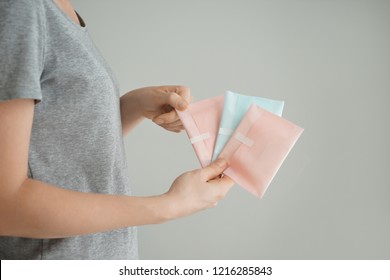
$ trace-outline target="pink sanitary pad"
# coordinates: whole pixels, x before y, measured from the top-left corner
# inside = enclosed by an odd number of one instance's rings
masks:
[[[229,167],[224,173],[233,179],[237,184],[258,197],[262,197],[280,167],[294,145],[304,130],[287,120],[280,117],[261,108],[256,105],[252,105],[243,118],[219,156],[225,159],[229,162]]]
[[[221,95],[213,98],[207,99],[194,103],[190,104],[188,108],[184,111],[177,111],[178,115],[182,122],[193,147],[202,167],[204,167],[210,164],[216,139],[218,133],[219,125],[223,108],[224,96]]]

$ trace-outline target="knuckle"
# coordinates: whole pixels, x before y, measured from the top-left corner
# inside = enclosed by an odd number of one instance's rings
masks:
[[[182,85],[178,85],[176,88],[177,92],[188,92],[190,91],[189,87]]]
[[[169,92],[168,94],[168,98],[170,102],[174,102],[177,101],[177,93],[173,92]]]
[[[191,96],[190,92],[190,88],[189,87],[180,85],[176,87],[176,92],[182,96],[188,101],[190,101],[190,96]]]
[[[212,171],[215,176],[219,175],[221,172],[221,168],[218,167],[220,166],[218,166],[214,164],[210,166],[211,171]]]

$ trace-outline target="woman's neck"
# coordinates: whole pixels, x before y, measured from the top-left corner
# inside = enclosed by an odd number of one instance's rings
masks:
[[[70,1],[71,0],[53,0],[57,5],[57,6],[65,12],[70,18],[72,20],[79,25],[81,25],[80,21]]]

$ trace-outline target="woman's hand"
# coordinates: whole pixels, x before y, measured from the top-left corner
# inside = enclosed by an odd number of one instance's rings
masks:
[[[137,89],[129,92],[121,97],[121,107],[122,127],[125,134],[133,128],[142,118],[146,118],[150,119],[157,124],[167,130],[174,132],[179,132],[184,128],[175,110],[173,109],[185,110],[192,99],[189,88],[182,86],[156,86]]]
[[[225,176],[221,177],[222,172],[227,168],[227,163],[222,159],[218,159],[205,168],[199,169],[189,172],[184,173],[175,180],[168,192],[163,195],[168,200],[168,219],[173,219],[189,215],[205,209],[215,207],[220,200],[224,198],[234,183],[229,177]]]

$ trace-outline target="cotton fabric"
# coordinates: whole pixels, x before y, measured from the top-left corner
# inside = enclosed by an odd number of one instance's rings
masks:
[[[119,100],[119,87],[111,70],[91,39],[86,27],[82,27],[74,22],[51,0],[0,0],[0,102],[18,98],[36,99],[29,153],[29,177],[60,187],[76,191],[108,194],[131,195],[130,186],[122,136]],[[138,259],[136,228],[126,228],[107,232],[61,239],[38,239],[7,237],[0,237],[0,259]],[[127,213],[132,216],[138,213]]]

